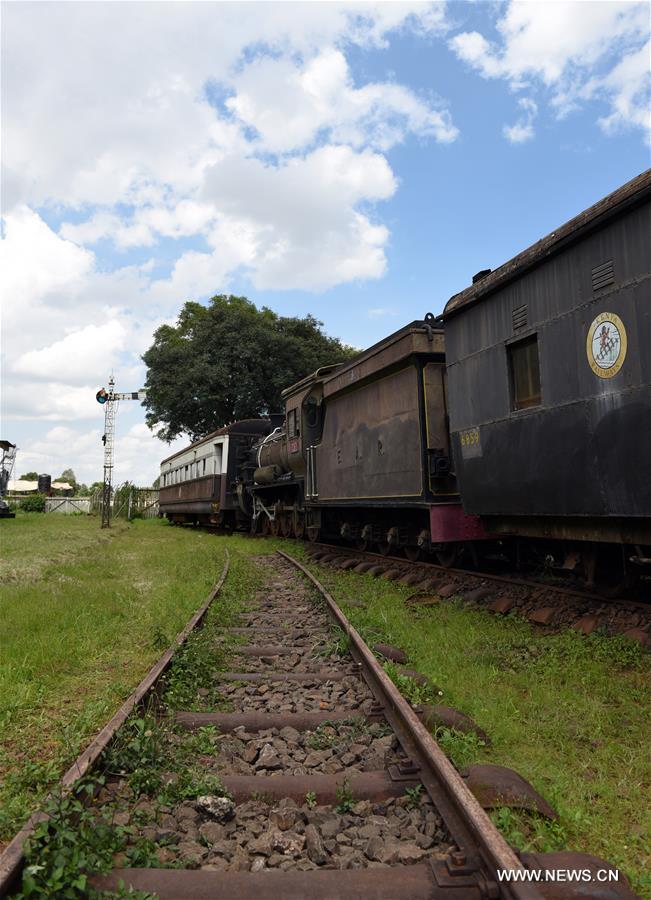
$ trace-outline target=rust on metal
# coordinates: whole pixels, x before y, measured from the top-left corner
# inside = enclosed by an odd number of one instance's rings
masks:
[[[222,681],[258,683],[279,682],[302,682],[316,684],[339,681],[358,676],[355,672],[348,673],[340,671],[318,670],[313,672],[273,671],[256,673],[240,672],[217,672],[217,678]]]
[[[399,583],[408,586],[413,586],[419,583],[422,579],[422,574],[417,571],[411,572],[405,574],[399,579]]]
[[[381,643],[377,643],[373,645],[373,651],[384,658],[397,663],[402,664],[407,662],[407,654],[401,649],[392,645]]]
[[[367,574],[368,574],[374,577],[377,577],[385,573],[387,570],[385,566],[377,565],[373,565],[368,569]]]
[[[338,567],[343,570],[348,570],[354,568],[358,563],[358,558],[346,558],[342,562],[338,564]]]
[[[571,629],[586,635],[590,634],[599,627],[600,621],[600,617],[596,615],[592,616],[588,615],[589,616],[584,616],[571,625]]]
[[[479,587],[463,594],[463,599],[468,602],[476,603],[493,595],[495,590],[485,587]]]
[[[527,617],[529,621],[535,624],[545,625],[549,625],[557,610],[555,607],[539,607],[530,612]]]
[[[339,555],[331,552],[319,556],[318,560],[319,564],[329,563],[339,558]]]
[[[404,781],[395,782],[386,770],[380,770],[360,773],[349,778],[345,772],[333,774],[287,775],[223,775],[220,781],[236,803],[249,801],[252,795],[277,800],[288,797],[303,802],[307,793],[314,793],[318,803],[322,805],[335,804],[338,800],[338,794],[344,787],[355,800],[367,800],[378,802],[393,797],[403,796],[407,787],[416,787],[420,782],[419,777],[412,777]]]
[[[381,577],[389,581],[394,581],[400,578],[402,571],[394,568],[395,569],[389,569],[385,571],[381,574]]]
[[[437,578],[426,578],[416,585],[419,592],[431,592],[436,590],[442,583],[441,579]]]
[[[245,656],[256,657],[291,655],[295,653],[297,648],[295,645],[243,645],[234,648],[234,653]]]
[[[556,607],[552,606],[539,606],[538,608],[531,611],[527,616],[528,620],[536,625],[548,625],[554,617],[554,613],[556,612]]]
[[[421,719],[426,726],[431,729],[442,726],[464,733],[474,733],[488,745],[491,743],[490,738],[482,728],[475,723],[473,719],[464,713],[454,708],[442,705],[423,705]]]
[[[256,624],[255,626],[241,627],[223,627],[220,631],[236,635],[248,635],[253,636],[259,633],[268,633],[279,634],[285,637],[301,636],[305,634],[307,626],[282,627],[282,625],[268,626],[260,626]]]
[[[356,630],[348,621],[332,597],[307,568],[284,552],[278,551],[281,556],[305,574],[325,600],[335,621],[348,635],[350,651],[354,659],[362,664],[364,677],[375,697],[385,708],[385,715],[407,755],[421,766],[420,778],[460,850],[467,850],[478,854],[491,873],[501,869],[519,870],[523,868],[517,856],[491,821],[464,781],[423,724],[419,720],[416,713],[400,693]],[[506,896],[523,900],[540,896],[539,892],[530,884],[512,883],[504,890]]]
[[[175,721],[188,730],[194,730],[209,725],[214,725],[222,732],[228,732],[243,727],[250,732],[291,727],[299,731],[312,730],[327,723],[353,720],[360,721],[373,721],[377,716],[365,715],[349,710],[336,710],[330,712],[268,713],[259,711],[222,713],[184,711],[176,713]]]
[[[354,572],[362,574],[368,572],[373,565],[373,563],[367,562],[359,562],[359,560],[357,564],[354,568]]]
[[[408,866],[341,870],[327,869],[305,872],[298,871],[248,872],[158,869],[115,869],[109,875],[94,877],[91,881],[94,887],[104,890],[116,890],[123,879],[125,887],[157,895],[162,900],[259,900],[386,900],[449,900],[454,897],[460,900],[481,900],[483,894],[477,881],[454,888],[437,886],[433,868],[429,864],[420,863]]]
[[[632,628],[622,632],[623,636],[644,646],[646,645],[649,639],[649,635],[643,629],[637,628]]]
[[[513,608],[514,602],[512,598],[506,597],[502,597],[492,602],[489,606],[489,610],[497,614],[505,615]]]
[[[448,583],[437,589],[437,593],[442,599],[447,599],[456,594],[459,593],[459,586],[455,583]]]
[[[159,680],[170,664],[174,654],[187,640],[192,631],[202,622],[212,603],[221,590],[229,571],[229,554],[226,550],[226,560],[220,578],[204,602],[170,646],[150,669],[140,683],[115,714],[79,756],[63,776],[58,784],[64,794],[68,794],[76,782],[93,767],[118,730]],[[36,824],[46,818],[41,812],[32,815],[8,845],[0,856],[0,898],[7,894],[18,877],[24,863],[23,848],[25,842],[33,832]]]
[[[557,819],[558,815],[546,800],[520,775],[512,769],[502,766],[487,764],[470,765],[463,776],[469,788],[484,808],[492,808],[507,806],[535,811],[550,819]]]

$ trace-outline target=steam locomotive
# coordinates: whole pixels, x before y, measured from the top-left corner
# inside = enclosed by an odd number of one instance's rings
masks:
[[[261,533],[317,539],[333,537],[385,553],[401,553],[412,559],[429,554],[445,567],[489,553],[552,555],[558,566],[581,573],[587,582],[623,579],[651,564],[651,277],[648,250],[651,231],[651,169],[632,180],[496,270],[478,272],[470,287],[450,299],[441,316],[414,321],[344,364],[320,368],[283,392],[283,417],[232,424],[162,462],[160,511],[173,521],[212,521]],[[211,481],[204,469],[212,455]]]

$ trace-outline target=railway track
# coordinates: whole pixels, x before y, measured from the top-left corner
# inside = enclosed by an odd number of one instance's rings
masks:
[[[411,586],[415,591],[407,601],[408,606],[421,607],[431,605],[452,597],[461,597],[464,601],[499,615],[517,613],[537,625],[555,627],[567,626],[586,636],[600,628],[613,635],[620,634],[643,645],[651,644],[651,604],[627,599],[610,600],[599,594],[572,588],[562,584],[541,581],[505,574],[445,567],[424,561],[413,562],[395,557],[328,544],[314,543],[307,546],[308,557],[319,564],[371,575]]]
[[[430,898],[478,898],[634,897],[624,880],[589,883],[589,877],[616,871],[601,860],[577,852],[517,856],[492,823],[481,804],[492,806],[489,772],[462,777],[443,754],[422,721],[423,710],[411,707],[387,676],[377,658],[313,574],[285,553],[257,560],[267,583],[230,628],[215,636],[215,654],[223,642],[229,646],[229,670],[216,673],[214,689],[200,689],[188,710],[158,708],[159,725],[169,745],[183,744],[187,735],[211,739],[193,742],[194,768],[220,789],[161,805],[135,794],[126,775],[114,772],[91,803],[98,824],[106,817],[126,829],[134,846],[146,839],[153,854],[145,867],[129,867],[129,852],[115,858],[113,871],[90,880],[96,890],[115,890],[120,884],[164,898],[196,900],[303,900],[307,898],[390,900]],[[96,764],[127,718],[158,685],[171,659],[169,651],[63,780],[70,791],[73,773],[82,774]],[[500,805],[545,805],[530,788],[502,772]],[[24,829],[0,864],[0,892],[16,882],[20,867],[20,843],[29,831]],[[553,874],[574,870],[586,873],[584,883],[515,881],[534,869]],[[200,623],[208,605],[188,625],[177,645]],[[499,880],[503,871],[522,873],[508,881]],[[169,784],[176,778],[173,770],[162,777]],[[390,657],[392,648],[379,647],[375,650]]]

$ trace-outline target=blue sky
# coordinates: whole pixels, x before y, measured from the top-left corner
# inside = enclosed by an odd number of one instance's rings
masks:
[[[32,469],[57,475],[70,465],[84,482],[101,478],[102,414],[93,394],[113,369],[119,390],[133,390],[145,380],[140,358],[158,324],[174,319],[184,301],[224,292],[240,293],[285,315],[316,314],[328,332],[362,348],[429,310],[435,313],[482,268],[493,268],[649,166],[649,6],[635,3],[230,3],[51,3],[4,3],[3,11],[3,435],[19,444],[18,473]],[[170,449],[147,431],[140,406],[124,403],[119,413],[116,479],[150,483]]]

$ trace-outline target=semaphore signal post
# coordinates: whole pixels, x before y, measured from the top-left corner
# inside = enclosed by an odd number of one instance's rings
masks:
[[[104,465],[102,503],[102,517],[101,528],[110,528],[111,508],[111,495],[113,464],[113,454],[115,431],[115,420],[119,400],[143,400],[146,396],[146,391],[142,390],[134,392],[114,392],[115,381],[112,374],[108,382],[108,390],[101,388],[96,394],[96,400],[105,407],[105,425],[102,439],[104,446]]]

